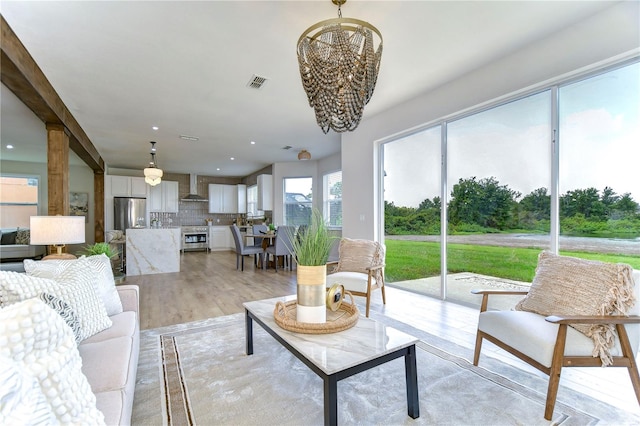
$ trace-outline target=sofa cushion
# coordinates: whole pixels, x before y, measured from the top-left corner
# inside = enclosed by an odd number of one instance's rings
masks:
[[[91,385],[93,392],[100,392],[116,390],[124,388],[128,380],[136,380],[133,378],[129,377],[130,360],[132,352],[133,339],[130,337],[117,337],[115,338],[93,343],[83,343],[77,347],[83,361],[82,370]]]
[[[0,355],[11,358],[23,370],[36,379],[58,421],[64,424],[104,424],[104,416],[96,407],[96,399],[86,378],[81,371],[82,362],[71,330],[60,316],[40,300],[33,298],[0,309]]]
[[[27,274],[44,278],[56,279],[70,266],[81,259],[86,259],[93,273],[92,283],[97,294],[102,301],[109,316],[117,314],[123,311],[122,304],[117,292],[110,259],[106,255],[102,254],[87,257],[83,256],[79,259],[69,259],[40,261],[24,260],[24,266]]]
[[[84,340],[81,344],[95,343],[119,337],[133,337],[137,330],[138,319],[137,318],[137,312],[129,311],[124,312],[111,316],[112,326]]]
[[[626,315],[635,302],[631,266],[623,264],[615,264],[557,255],[547,251],[540,254],[533,282],[527,296],[516,305],[516,310],[534,312],[545,316],[552,315]],[[599,324],[595,325],[571,324],[572,327],[593,339],[593,356],[600,356],[603,366],[610,365],[612,361],[609,351],[616,339],[615,329],[613,325]]]
[[[65,301],[76,314],[81,326],[81,339],[83,340],[90,336],[111,326],[112,322],[107,315],[104,305],[96,294],[92,284],[92,272],[86,259],[79,259],[65,270],[54,280],[35,277],[29,275],[6,271],[0,271],[0,305],[5,305],[17,302],[28,298],[37,297],[39,293],[46,292],[54,295]]]
[[[0,239],[0,244],[3,245],[11,245],[16,244],[15,240],[16,242],[17,231],[12,231],[8,232],[2,232],[2,235]]]
[[[56,423],[56,419],[49,404],[36,379],[30,375],[13,360],[5,356],[0,356],[0,398],[0,425],[16,424],[27,425],[48,425]]]

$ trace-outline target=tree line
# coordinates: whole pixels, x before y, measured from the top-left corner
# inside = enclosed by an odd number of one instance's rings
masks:
[[[448,205],[449,233],[482,232],[550,232],[551,197],[548,189],[543,187],[536,189],[523,197],[521,193],[499,183],[495,177],[479,179],[473,177],[465,179],[461,178],[453,187]],[[604,236],[628,234],[633,235],[640,235],[640,205],[632,197],[630,193],[619,195],[610,187],[605,187],[602,192],[594,188],[571,190],[560,196],[559,203],[561,234]],[[385,201],[385,232],[390,235],[413,234],[440,235],[441,197],[435,197],[421,202],[417,208],[396,206],[392,203]]]

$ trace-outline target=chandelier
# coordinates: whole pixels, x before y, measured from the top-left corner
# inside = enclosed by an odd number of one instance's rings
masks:
[[[341,7],[347,0],[331,0],[338,8],[338,18],[321,21],[310,27],[299,38],[297,46],[298,59],[302,83],[310,104],[315,112],[317,123],[325,134],[331,129],[337,132],[354,131],[362,118],[364,107],[370,100],[374,91],[380,65],[382,50],[382,36],[378,29],[367,22],[349,18],[342,18]],[[378,47],[374,51],[374,32],[379,39]]]
[[[156,142],[151,141],[151,159],[148,167],[144,169],[145,182],[151,186],[155,186],[159,184],[163,175],[163,171],[157,167],[155,156],[156,156],[156,150],[155,146]]]

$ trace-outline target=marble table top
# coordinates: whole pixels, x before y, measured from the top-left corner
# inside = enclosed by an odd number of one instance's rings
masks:
[[[337,333],[319,334],[305,334],[292,332],[281,328],[275,321],[273,312],[277,301],[285,302],[296,299],[296,295],[242,303],[244,307],[324,372],[329,375],[363,363],[399,349],[410,346],[418,342],[417,338],[393,328],[361,315],[356,325],[349,329]],[[255,351],[259,353],[259,346],[255,346]]]

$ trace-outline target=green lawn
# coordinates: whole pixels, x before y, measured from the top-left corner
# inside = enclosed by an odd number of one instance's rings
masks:
[[[448,273],[470,272],[520,281],[532,282],[540,249],[487,246],[460,244],[448,244]],[[386,248],[386,266],[385,270],[386,280],[390,282],[409,280],[440,275],[440,244],[435,242],[424,242],[393,240],[385,240]],[[640,269],[640,256],[630,256],[560,251],[564,255],[616,263],[627,263],[636,269]]]

